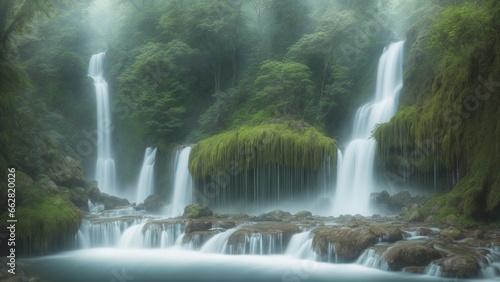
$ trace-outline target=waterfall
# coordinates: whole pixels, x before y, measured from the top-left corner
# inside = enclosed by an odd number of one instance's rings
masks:
[[[156,151],[157,149],[153,149],[150,147],[148,147],[145,152],[144,158],[138,181],[137,188],[136,202],[138,203],[142,202],[150,195],[154,193],[154,168]]]
[[[312,244],[313,239],[312,236],[313,235],[311,231],[301,232],[303,233],[294,234],[291,238],[289,243],[286,249],[285,254],[295,258],[302,259],[306,259],[315,260],[315,252],[313,251]]]
[[[115,178],[115,164],[112,157],[111,142],[111,134],[113,127],[111,122],[110,109],[107,83],[103,77],[103,64],[105,53],[104,52],[92,55],[89,65],[88,76],[92,77],[95,86],[97,110],[97,130],[96,134],[97,150],[97,157],[95,178],[101,191],[109,194],[116,195]]]
[[[175,169],[175,179],[173,195],[173,200],[171,206],[171,215],[175,216],[182,215],[184,210],[184,207],[192,203],[192,178],[188,169],[189,155],[192,147],[185,147],[185,148],[178,150],[176,154]]]
[[[402,73],[403,51],[404,40],[389,45],[384,51],[379,61],[378,67],[376,88],[374,101],[364,105],[357,110],[353,126],[352,138],[341,158],[338,165],[336,191],[333,209],[335,214],[347,213],[354,214],[358,213],[366,215],[370,214],[369,205],[369,201],[370,193],[375,192],[374,165],[376,143],[371,134],[377,124],[383,123],[389,121],[391,117],[395,115],[397,109],[399,93],[402,87]]]
[[[230,247],[228,251],[228,240],[231,235],[238,230],[237,228],[233,228],[222,233],[216,235],[207,241],[202,247],[200,251],[200,252],[211,253],[217,253],[222,254],[231,253]]]

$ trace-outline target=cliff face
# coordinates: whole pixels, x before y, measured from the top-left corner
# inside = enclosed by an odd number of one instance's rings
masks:
[[[425,15],[407,34],[407,52],[401,106],[398,113],[390,122],[380,125],[374,134],[379,146],[382,162],[386,169],[386,175],[392,185],[418,185],[428,190],[448,193],[429,201],[423,211],[425,216],[444,221],[451,216],[466,219],[492,219],[497,217],[500,211],[500,133],[500,43],[499,33],[500,29],[499,4],[495,1],[486,1],[481,4],[464,4],[444,9],[429,8]]]

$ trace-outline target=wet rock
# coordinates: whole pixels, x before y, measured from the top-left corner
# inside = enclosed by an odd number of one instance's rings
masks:
[[[149,195],[144,201],[144,207],[146,211],[151,212],[157,212],[161,210],[166,204],[166,202],[163,197],[162,197],[158,195]]]
[[[471,237],[477,239],[484,239],[484,233],[485,235],[484,231],[477,229],[472,232]]]
[[[403,239],[401,230],[398,227],[389,225],[373,225],[369,227],[369,231],[382,241],[385,242],[395,242]]]
[[[424,218],[422,214],[421,215],[420,211],[417,210],[415,211],[410,215],[409,220],[411,222],[420,222],[424,220]]]
[[[428,228],[422,227],[420,227],[416,229],[418,235],[421,236],[426,236],[433,235],[434,233],[434,231]]]
[[[236,226],[235,222],[233,221],[228,221],[224,220],[220,221],[221,220],[213,222],[212,221],[212,226],[214,227],[218,227],[224,229],[230,229]]]
[[[252,219],[253,217],[247,214],[243,213],[239,213],[237,214],[233,214],[228,217],[228,219],[235,220],[244,221],[248,221]]]
[[[209,217],[213,215],[213,213],[208,207],[202,206],[198,204],[191,204],[187,206],[186,206],[184,210],[183,217],[186,218],[196,218]]]
[[[300,211],[293,215],[298,219],[302,219],[307,217],[311,217],[312,215],[313,214],[309,211]]]
[[[88,199],[89,198],[86,192],[83,188],[80,187],[76,187],[76,188],[69,190],[70,194],[70,199],[77,207],[85,209],[87,207]]]
[[[79,162],[69,156],[65,156],[57,154],[52,157],[52,160],[48,174],[48,175],[53,181],[59,185],[64,186],[71,188],[78,186],[84,186],[86,182],[84,177],[83,168]]]
[[[184,233],[191,233],[195,231],[205,231],[210,229],[211,227],[212,229],[212,222],[207,220],[191,220],[186,224]]]
[[[292,215],[288,212],[285,212],[281,210],[275,210],[268,213],[262,214],[258,216],[255,220],[256,221],[282,221],[284,217],[290,216]]]
[[[402,244],[393,247],[388,250],[385,255],[385,258],[388,264],[390,270],[397,271],[409,266],[413,266],[424,267],[428,265],[431,261],[442,257],[439,252],[433,248],[416,244]]]
[[[100,202],[100,203],[104,204],[105,210],[113,209],[119,207],[129,206],[130,204],[128,200],[109,195],[105,193],[101,193],[100,197],[99,198],[96,202]]]
[[[186,233],[182,240],[183,244],[188,244],[190,243],[192,247],[196,249],[200,249],[206,242],[214,236],[222,232],[223,231],[217,230],[209,230],[205,231],[195,231],[188,233]]]
[[[438,261],[437,263],[441,268],[442,275],[446,277],[461,278],[468,278],[477,277],[480,267],[476,260],[473,257],[465,255],[456,255],[444,258]]]
[[[240,254],[249,253],[248,245],[250,238],[256,239],[260,238],[262,245],[261,252],[264,254],[268,254],[270,249],[274,249],[274,253],[283,253],[293,235],[303,231],[296,225],[283,223],[270,223],[259,223],[245,226],[241,226],[228,238],[228,243],[235,254]],[[270,242],[274,243],[270,246]]]
[[[404,191],[395,194],[390,197],[390,200],[395,207],[403,207],[408,206],[414,203],[414,199],[408,191]]]
[[[408,266],[403,268],[402,271],[410,273],[419,274],[423,274],[425,270],[426,267],[424,266]]]
[[[352,262],[367,248],[373,245],[377,242],[377,237],[366,228],[344,228],[332,227],[330,228],[321,228],[316,230],[313,240],[313,247],[315,252],[324,260],[329,260],[328,256],[332,251],[330,248],[334,247],[338,258],[343,262]]]
[[[457,228],[450,227],[450,228],[443,229],[440,233],[440,236],[446,239],[453,240],[459,240],[463,238],[464,236],[464,235],[463,231]]]

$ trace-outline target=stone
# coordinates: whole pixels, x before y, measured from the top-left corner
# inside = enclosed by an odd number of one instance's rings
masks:
[[[298,219],[302,219],[307,217],[311,217],[312,215],[313,214],[309,211],[300,211],[293,215]]]
[[[464,235],[463,231],[457,228],[451,227],[444,229],[440,232],[440,236],[446,239],[453,240],[459,240],[463,238],[464,236]]]
[[[209,239],[222,232],[219,230],[209,230],[205,231],[195,231],[188,233],[185,234],[182,240],[183,245],[184,244],[189,244],[196,249],[197,249],[201,248]]]
[[[230,229],[236,226],[235,222],[234,221],[221,220],[213,222],[213,225],[217,225],[219,228],[226,229]]]
[[[330,248],[334,246],[336,257],[343,262],[352,262],[367,248],[377,243],[377,237],[366,228],[350,228],[342,227],[344,228],[332,227],[317,228],[313,238],[313,249],[323,261],[329,260],[328,255],[332,253]]]
[[[291,238],[295,234],[302,232],[302,230],[296,225],[279,222],[266,222],[264,223],[260,223],[244,226],[240,226],[228,239],[228,244],[233,249],[233,253],[238,254],[243,254],[244,249],[248,247],[248,237],[253,236],[262,236],[263,253],[267,254],[270,247],[269,243],[272,237],[277,240],[281,240],[281,244],[275,241],[274,248],[277,253],[283,253]]]
[[[158,195],[149,195],[144,201],[144,207],[146,211],[151,212],[157,212],[161,210],[166,204],[166,202],[163,197],[162,197]]]
[[[441,256],[439,252],[433,248],[416,244],[408,243],[410,244],[403,244],[399,245],[389,248],[384,257],[388,264],[390,270],[398,271],[406,267],[411,266],[425,267],[433,260],[441,258]]]
[[[472,232],[471,237],[477,239],[484,239],[484,233],[485,235],[484,231],[480,230],[481,229],[477,229]]]
[[[425,266],[408,266],[403,268],[402,271],[415,274],[423,274],[426,268]]]
[[[373,225],[369,227],[369,231],[373,234],[378,237],[380,241],[385,242],[395,242],[403,239],[401,230],[398,227],[389,225]]]
[[[395,194],[390,197],[391,202],[392,202],[395,207],[403,207],[408,206],[414,203],[414,200],[411,195],[408,191],[404,191]]]
[[[292,215],[288,212],[285,212],[281,210],[275,210],[268,213],[262,214],[258,216],[255,220],[256,221],[282,221],[284,217]]]
[[[212,228],[212,223],[211,221],[203,220],[191,220],[186,224],[184,233],[191,233],[195,231],[206,231]]]
[[[184,210],[183,217],[186,218],[196,218],[209,217],[213,215],[213,213],[208,207],[202,206],[198,204],[191,204],[187,206],[186,206]]]
[[[420,222],[424,220],[424,218],[422,214],[417,210],[415,211],[410,215],[409,220],[411,222]]]
[[[437,263],[441,268],[442,275],[446,277],[459,278],[468,278],[477,277],[480,267],[477,261],[473,257],[465,255],[456,255],[444,258],[437,262]]]

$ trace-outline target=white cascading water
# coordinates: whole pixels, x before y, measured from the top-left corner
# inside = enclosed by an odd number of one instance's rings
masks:
[[[359,108],[355,117],[353,128],[352,138],[341,158],[338,158],[336,191],[333,209],[334,214],[358,214],[370,215],[369,202],[370,193],[375,192],[374,165],[376,142],[371,135],[377,124],[387,122],[397,111],[399,93],[402,87],[403,40],[389,45],[384,51],[379,61],[378,67],[375,97],[374,101]]]
[[[185,206],[192,203],[192,178],[189,172],[188,166],[191,147],[186,147],[177,151],[175,161],[175,179],[173,196],[173,200],[171,204],[171,210],[170,214],[173,216],[178,216],[183,214]]]
[[[150,147],[148,147],[145,152],[144,158],[139,177],[137,188],[136,202],[139,203],[143,202],[148,196],[154,194],[154,169],[155,159],[157,148],[153,149]]]
[[[111,142],[111,132],[113,128],[111,122],[108,89],[107,83],[103,77],[103,67],[105,52],[94,54],[90,60],[88,74],[94,81],[96,94],[97,114],[97,157],[95,178],[101,191],[109,194],[116,195],[115,174],[115,164],[112,157]]]

